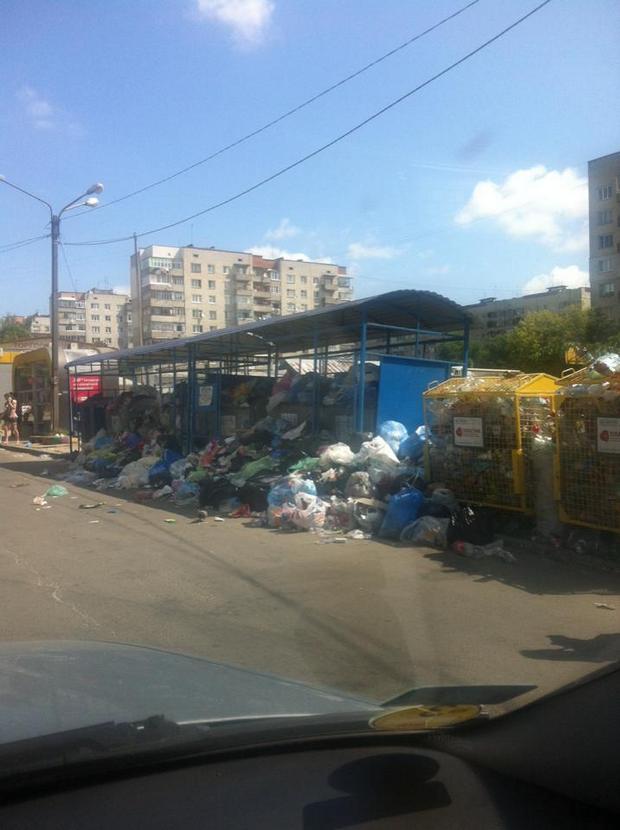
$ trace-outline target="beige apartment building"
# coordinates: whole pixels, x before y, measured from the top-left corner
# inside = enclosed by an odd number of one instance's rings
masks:
[[[526,315],[535,311],[546,310],[556,312],[564,311],[571,307],[586,309],[590,307],[591,292],[589,287],[571,288],[564,286],[554,286],[543,292],[526,295],[519,297],[499,300],[492,297],[482,299],[477,303],[465,307],[474,320],[471,331],[473,337],[486,337],[506,333],[516,326]]]
[[[132,345],[131,332],[132,319],[131,314],[131,301],[128,295],[115,292],[111,289],[93,288],[85,292],[76,292],[62,291],[58,292],[58,332],[60,340],[91,343],[101,343],[114,348],[126,348]]]
[[[590,251],[589,268],[593,307],[603,309],[614,319],[620,322],[620,151],[588,162],[589,198],[589,247]]]
[[[51,331],[50,315],[40,314],[36,313],[30,319],[29,326],[29,330],[32,335],[45,334],[49,334]]]
[[[264,258],[255,254],[190,246],[180,248],[154,245],[139,251],[139,271],[133,255],[130,263],[133,306],[133,339],[135,345],[186,336],[344,302],[352,298],[351,280],[343,266],[326,263]]]

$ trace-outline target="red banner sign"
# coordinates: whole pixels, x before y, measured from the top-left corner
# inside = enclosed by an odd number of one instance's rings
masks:
[[[71,399],[74,404],[79,404],[83,403],[92,397],[102,394],[102,378],[99,376],[83,375],[72,376],[69,377],[70,385],[70,389]]]

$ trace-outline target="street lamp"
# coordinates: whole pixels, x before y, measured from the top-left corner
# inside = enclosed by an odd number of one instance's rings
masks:
[[[98,182],[92,185],[83,193],[64,206],[61,210],[55,213],[53,208],[48,202],[7,180],[4,176],[0,176],[0,182],[28,196],[45,205],[50,210],[51,240],[51,318],[50,323],[52,347],[51,363],[52,367],[52,433],[59,428],[59,389],[58,366],[58,248],[60,233],[60,221],[63,214],[67,211],[81,206],[96,207],[100,201],[92,194],[100,194],[104,189],[104,185]]]

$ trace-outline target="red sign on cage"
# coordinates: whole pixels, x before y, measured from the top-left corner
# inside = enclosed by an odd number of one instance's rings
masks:
[[[81,375],[70,376],[69,380],[69,384],[71,399],[74,404],[80,404],[86,402],[89,398],[102,394],[102,380],[101,376]]]

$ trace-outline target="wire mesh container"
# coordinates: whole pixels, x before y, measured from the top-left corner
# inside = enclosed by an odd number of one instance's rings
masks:
[[[430,389],[424,394],[425,421],[427,432],[427,473],[431,481],[440,482],[451,489],[460,500],[478,504],[525,512],[534,512],[533,474],[530,450],[532,436],[536,434],[552,435],[554,431],[553,410],[557,379],[545,374],[519,374],[506,377],[477,377],[453,378]]]
[[[560,517],[564,522],[620,533],[620,372],[600,373],[591,366],[559,380],[557,400],[557,459],[556,472],[559,494]]]

